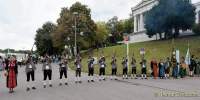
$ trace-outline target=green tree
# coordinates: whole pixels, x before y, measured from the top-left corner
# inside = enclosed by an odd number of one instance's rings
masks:
[[[179,36],[179,30],[184,30],[191,29],[195,21],[195,8],[192,4],[187,1],[189,0],[159,0],[159,4],[155,6],[149,11],[147,13],[145,19],[145,27],[147,30],[147,34],[150,38],[151,37],[156,34],[160,34],[160,39],[161,37],[161,33],[165,33],[165,38],[169,37],[173,35],[175,37]]]
[[[51,34],[51,33],[55,31],[56,27],[56,25],[50,22],[46,22],[48,23],[42,24],[44,25],[35,32],[37,33],[35,38],[35,42],[37,49],[37,51],[39,54],[40,55],[48,54],[51,55],[56,53],[57,49],[53,47],[52,39]]]
[[[95,39],[97,44],[101,44],[106,41],[109,35],[109,31],[107,26],[105,22],[97,22],[96,25],[97,23],[97,27]]]
[[[91,19],[91,12],[90,8],[87,7],[87,5],[83,5],[79,2],[74,3],[69,9],[67,8],[62,8],[59,19],[57,21],[58,25],[55,32],[54,31],[52,35],[53,39],[53,43],[55,47],[63,48],[65,44],[70,44],[73,48],[75,40],[74,42],[75,35],[74,37],[75,31],[75,27],[74,29],[75,24],[75,20],[76,20],[77,32],[77,45],[82,49],[86,49],[90,47],[95,44],[94,41],[96,26],[95,22]],[[69,42],[65,40],[68,38],[70,38]],[[77,15],[74,14],[74,12],[77,12]]]

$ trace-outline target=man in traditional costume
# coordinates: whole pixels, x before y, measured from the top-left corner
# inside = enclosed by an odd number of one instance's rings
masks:
[[[197,56],[196,59],[196,65],[197,63],[196,69],[196,73],[197,77],[200,77],[200,60]]]
[[[116,78],[117,72],[117,61],[114,55],[112,58],[111,64],[112,68],[112,72],[111,81],[114,77],[115,80],[117,80],[117,76]]]
[[[137,79],[136,64],[136,59],[133,57],[132,56],[131,67],[132,67],[131,78],[133,78]]]
[[[191,64],[190,63],[189,68],[190,72],[189,73],[190,77],[193,77],[194,75],[194,70],[196,67],[197,66],[196,63],[194,55],[193,54],[190,60]]]
[[[93,57],[89,56],[88,61],[88,82],[91,82],[89,81],[94,82],[94,63],[95,59]]]
[[[64,80],[64,84],[67,85],[68,85],[67,80],[67,74],[68,66],[68,62],[65,56],[63,56],[61,60],[61,63],[59,65],[60,79],[59,87],[60,86],[61,86],[63,82],[63,80]],[[63,78],[64,75],[64,79]]]
[[[99,61],[99,67],[100,65],[99,74],[99,81],[104,80],[105,82],[105,66],[106,68],[105,58],[106,57],[102,56]]]
[[[146,73],[147,75],[146,70],[147,64],[145,63],[147,63],[146,59],[142,58],[142,61],[140,62],[141,68],[141,73],[142,71],[141,75],[142,73],[141,77],[143,77],[140,79],[145,79],[143,78],[147,79],[147,77]]]
[[[176,59],[175,52],[172,57],[171,62],[173,70],[172,72],[172,76],[176,79],[178,78],[178,64]]]
[[[123,79],[128,79],[128,59],[125,57],[124,56],[122,61],[123,71]]]
[[[51,61],[50,57],[46,56],[43,62],[43,67],[42,67],[44,79],[43,80],[43,86],[45,89],[47,84],[46,81],[48,77],[49,80],[49,87],[52,87],[52,82],[51,84],[52,76],[52,68]]]
[[[81,70],[82,66],[81,61],[82,60],[79,54],[78,54],[75,60],[74,64],[76,68],[76,76],[75,83],[82,83],[81,78]]]
[[[165,75],[165,67],[163,59],[161,59],[158,65],[159,67],[159,75],[160,79],[164,79]]]
[[[29,56],[27,62],[26,60],[26,65],[25,70],[27,78],[27,89],[25,90],[29,91],[30,90],[30,86],[32,86],[32,89],[35,90],[36,89],[34,85],[35,85],[35,73],[36,67],[31,56]],[[30,79],[32,79],[32,82],[30,82]]]
[[[168,56],[165,62],[165,78],[170,78],[170,74],[168,73],[170,73],[170,69],[171,65],[170,58]]]

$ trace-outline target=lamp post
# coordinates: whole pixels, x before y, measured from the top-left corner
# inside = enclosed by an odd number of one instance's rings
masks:
[[[77,52],[77,40],[76,42],[77,38],[77,24],[76,17],[78,14],[78,12],[73,12],[73,15],[75,15],[75,27],[74,25],[75,29],[75,37],[74,50],[74,54],[76,58]]]

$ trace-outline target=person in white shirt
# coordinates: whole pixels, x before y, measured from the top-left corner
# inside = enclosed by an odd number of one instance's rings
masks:
[[[89,81],[94,82],[94,75],[93,77],[94,73],[94,58],[93,58],[90,56],[89,55],[88,62],[88,78],[89,76],[88,81],[89,82],[91,82]]]
[[[141,67],[142,71],[141,69],[142,75],[142,80],[143,78],[147,79],[146,73],[146,69],[147,65],[146,64],[147,62],[143,57],[141,62],[140,63]]]
[[[106,57],[102,56],[99,61],[99,67],[100,65],[99,74],[99,81],[104,80],[105,81],[106,80],[105,77],[105,69],[106,65],[105,62],[105,58]]]
[[[125,57],[124,56],[122,61],[123,71],[123,79],[128,79],[128,59]]]
[[[52,76],[52,72],[51,59],[47,56],[46,56],[44,61],[43,64],[42,71],[43,69],[44,80],[42,81],[44,81],[43,86],[45,89],[47,84],[46,83],[47,77],[49,80],[49,87],[52,87],[52,82],[51,84]]]
[[[60,64],[59,65],[60,79],[60,80],[59,86],[63,85],[62,84],[63,79],[65,83],[65,85],[68,85],[67,81],[67,77],[68,63],[66,57],[63,57]],[[63,76],[64,74],[64,79],[63,78],[62,80]]]
[[[27,89],[25,90],[29,91],[30,89],[30,84],[32,83],[32,88],[34,91],[36,89],[34,85],[35,83],[35,73],[36,67],[33,61],[32,62],[32,58],[33,57],[29,56],[27,62],[26,60],[26,65],[25,70],[27,78]],[[30,83],[30,79],[32,79],[32,82],[31,82]]]
[[[116,78],[117,72],[117,60],[115,56],[115,54],[112,58],[111,64],[112,68],[112,72],[111,75],[112,73],[111,80],[114,78],[116,80],[117,80],[117,76]]]
[[[74,64],[76,68],[76,76],[75,83],[82,83],[81,78],[81,69],[82,65],[81,62],[81,58],[78,54],[75,60]]]

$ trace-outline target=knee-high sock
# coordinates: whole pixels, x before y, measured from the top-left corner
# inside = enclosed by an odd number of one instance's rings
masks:
[[[50,79],[49,82],[50,86],[52,84]]]
[[[30,86],[30,82],[27,81],[27,88],[31,87]]]
[[[43,85],[46,85],[47,84],[45,80],[43,81]]]

